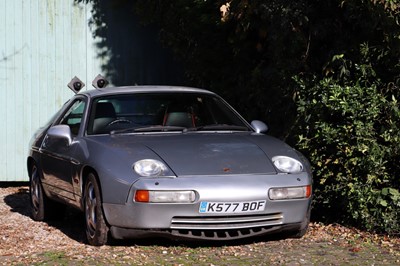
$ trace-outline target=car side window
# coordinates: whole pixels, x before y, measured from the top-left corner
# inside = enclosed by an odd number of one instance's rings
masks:
[[[83,115],[84,109],[85,111],[86,102],[81,99],[77,99],[68,109],[61,120],[59,124],[64,124],[69,126],[71,130],[72,135],[77,135],[82,121]]]

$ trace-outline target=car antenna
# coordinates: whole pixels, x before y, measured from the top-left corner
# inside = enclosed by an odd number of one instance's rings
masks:
[[[71,79],[71,80],[67,85],[76,95],[85,85],[85,83],[81,81],[78,77],[75,76],[75,77]]]
[[[102,75],[98,74],[92,82],[93,87],[95,87],[97,89],[105,88],[109,83]]]

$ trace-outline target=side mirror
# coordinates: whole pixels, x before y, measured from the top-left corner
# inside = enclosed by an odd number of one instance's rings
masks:
[[[70,128],[68,125],[57,125],[52,127],[48,130],[47,135],[52,138],[63,139],[65,139],[67,143],[67,146],[70,146],[72,142],[72,136]]]
[[[264,133],[268,131],[268,127],[264,122],[257,120],[253,120],[251,123],[251,125],[256,132],[257,133]]]

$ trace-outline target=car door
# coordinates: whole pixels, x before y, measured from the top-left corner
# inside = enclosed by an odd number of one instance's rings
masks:
[[[51,194],[68,201],[70,200],[74,200],[73,185],[73,176],[74,154],[77,146],[75,142],[70,143],[65,139],[52,137],[47,134],[40,148],[43,176],[43,184]],[[84,98],[76,98],[66,110],[57,124],[62,124],[70,126],[72,141],[76,138],[81,128],[84,114],[86,107],[86,102]]]

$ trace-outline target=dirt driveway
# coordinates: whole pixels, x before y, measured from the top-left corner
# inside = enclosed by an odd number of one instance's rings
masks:
[[[0,184],[0,265],[154,265],[400,265],[400,239],[374,235],[369,234],[337,225],[324,225],[313,223],[308,233],[301,239],[282,239],[276,238],[251,240],[253,241],[216,244],[210,243],[200,244],[172,242],[162,239],[155,239],[144,241],[120,241],[107,246],[99,247],[93,247],[86,244],[84,239],[83,220],[82,214],[70,209],[63,220],[51,223],[35,222],[29,217],[29,195],[27,186],[7,186]]]

